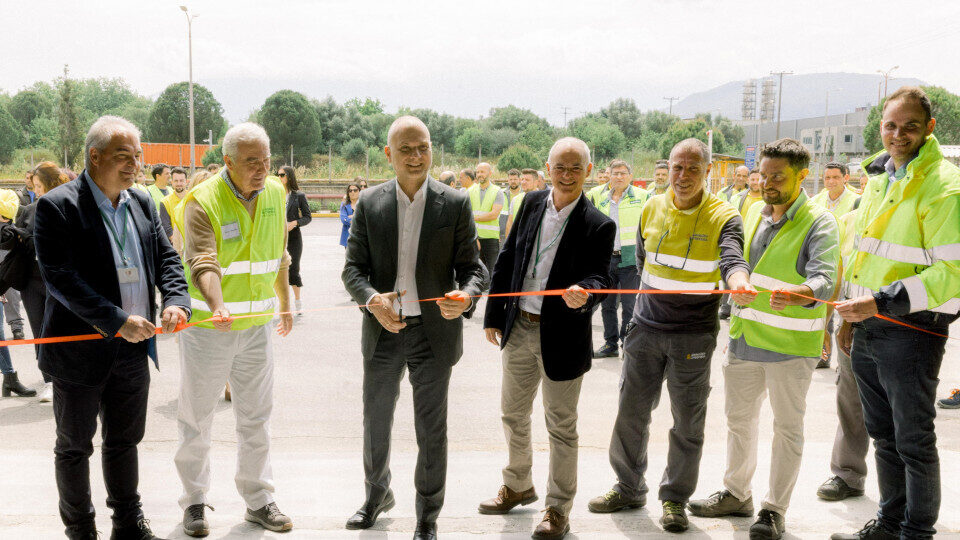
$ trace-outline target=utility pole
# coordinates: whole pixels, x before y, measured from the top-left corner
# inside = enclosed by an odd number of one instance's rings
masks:
[[[328,145],[328,152],[329,174],[329,179],[332,183],[333,177],[333,162],[332,145]]]
[[[565,130],[568,127],[567,120],[568,115],[569,111],[569,107],[563,105],[562,110],[563,110],[564,126]]]
[[[782,86],[783,76],[793,74],[793,72],[782,71],[780,72],[770,72],[771,75],[779,75],[778,92],[777,115],[776,139],[778,140],[780,137],[781,117],[782,97]]]
[[[669,103],[669,112],[668,114],[672,116],[672,110],[673,102],[679,100],[679,98],[677,97],[664,97],[663,99],[668,101]]]
[[[192,21],[197,15],[190,15],[187,6],[181,5],[180,8],[185,14],[188,22],[188,46],[189,68],[189,88],[188,92],[189,98],[189,132],[190,154],[190,173],[193,174],[195,170],[195,126],[194,103],[193,81],[192,68]]]
[[[890,78],[890,74],[895,70],[899,68],[899,64],[885,71],[883,70],[877,70],[877,73],[883,74],[883,96],[885,99],[888,94],[888,79]]]
[[[290,166],[294,168],[294,146],[290,144]]]

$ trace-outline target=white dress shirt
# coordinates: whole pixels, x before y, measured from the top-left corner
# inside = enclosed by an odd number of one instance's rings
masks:
[[[407,291],[402,298],[404,316],[420,316],[421,312],[416,282],[416,268],[425,204],[427,183],[425,179],[411,201],[397,183],[398,264],[395,291]],[[393,309],[398,310],[400,306],[397,302]]]
[[[558,211],[554,203],[551,190],[547,197],[548,203],[538,233],[540,239],[539,258],[537,252],[536,236],[534,236],[532,254],[524,278],[522,291],[540,291],[544,290],[560,243],[566,228],[567,221],[573,210],[579,204],[580,198]],[[520,300],[520,308],[524,311],[540,315],[544,296],[522,296]]]

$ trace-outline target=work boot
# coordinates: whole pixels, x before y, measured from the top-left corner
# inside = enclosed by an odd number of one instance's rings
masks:
[[[600,349],[595,352],[593,356],[595,358],[604,358],[615,357],[619,356],[619,349],[616,343],[612,344],[608,343],[603,345]]]
[[[293,527],[292,520],[280,511],[275,503],[272,502],[259,509],[255,510],[247,509],[245,515],[245,520],[251,522],[256,523],[269,530],[277,532],[290,531]]]
[[[481,502],[477,509],[480,514],[491,515],[500,515],[505,514],[518,505],[527,505],[535,502],[538,498],[533,487],[527,490],[520,492],[515,492],[505,485],[502,485],[498,493],[497,497]]]
[[[938,407],[945,409],[955,409],[960,408],[960,389],[953,389],[950,396],[951,397],[939,399],[936,403]]]
[[[538,525],[532,535],[532,538],[538,540],[560,540],[568,533],[570,528],[568,517],[563,515],[560,510],[554,507],[546,507],[543,520]]]
[[[822,499],[828,501],[840,501],[852,497],[862,496],[864,493],[864,489],[855,489],[849,486],[843,479],[838,476],[833,476],[821,485],[817,491],[817,496]]]
[[[22,385],[19,380],[16,372],[3,374],[2,391],[2,397],[10,397],[11,393],[21,397],[32,397],[37,395],[36,390],[30,389]]]
[[[900,536],[899,532],[893,532],[887,529],[877,520],[874,519],[867,522],[861,530],[853,534],[839,533],[835,533],[830,536],[831,540],[899,540]]]
[[[693,515],[701,517],[717,517],[728,516],[749,517],[753,515],[753,510],[752,497],[741,501],[734,496],[727,490],[721,490],[704,499],[696,500],[691,500],[688,504],[688,508]]]
[[[182,526],[186,535],[193,537],[204,537],[208,535],[210,531],[209,523],[205,518],[205,506],[213,510],[212,506],[200,503],[191,505],[185,509]]]
[[[646,501],[645,495],[641,495],[635,499],[630,499],[625,497],[615,490],[612,489],[605,494],[591,499],[588,504],[588,510],[594,513],[612,513],[624,509],[633,509],[643,507]]]
[[[661,525],[665,531],[677,533],[686,531],[690,525],[682,503],[671,501],[662,501],[663,514],[660,520]]]
[[[750,540],[781,540],[785,529],[783,516],[777,512],[767,509],[763,509],[759,512],[757,520],[751,526],[749,530],[749,536]]]

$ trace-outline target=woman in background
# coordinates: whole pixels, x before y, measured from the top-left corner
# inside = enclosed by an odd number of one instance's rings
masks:
[[[360,196],[361,188],[358,182],[353,182],[348,185],[344,199],[339,209],[340,219],[342,223],[342,229],[340,241],[340,245],[346,247],[349,235],[349,231],[355,209]]]
[[[312,216],[306,196],[299,188],[294,169],[290,166],[282,166],[277,174],[287,191],[287,229],[288,233],[287,250],[291,257],[291,263],[289,267],[289,283],[293,290],[295,302],[295,310],[302,310],[301,291],[303,285],[300,273],[300,265],[303,248],[302,234],[300,228],[311,222]]]

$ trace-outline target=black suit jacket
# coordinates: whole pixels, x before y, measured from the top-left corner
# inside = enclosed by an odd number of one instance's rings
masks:
[[[107,339],[40,346],[40,369],[51,376],[80,384],[95,385],[105,380],[117,356],[118,348],[124,340],[114,337],[129,316],[122,308],[117,272],[107,231],[84,172],[77,179],[52,190],[38,200],[35,218],[35,243],[38,263],[49,294],[43,321],[43,337],[99,333]],[[155,205],[149,195],[131,188],[128,192],[133,199],[129,211],[141,243],[148,289],[150,319],[156,322],[155,287],[160,289],[163,307],[178,306],[190,313],[188,290],[181,261],[163,231]],[[147,353],[149,342],[142,342],[138,345]]]
[[[614,222],[594,207],[582,193],[580,199],[573,211],[559,244],[546,286],[546,290],[563,289],[575,284],[587,289],[607,289],[613,283],[609,271],[616,226]],[[542,357],[545,373],[552,380],[560,381],[576,379],[590,369],[593,351],[591,319],[594,309],[602,299],[602,295],[591,294],[586,305],[576,310],[570,309],[559,296],[544,296],[542,305],[540,327]],[[517,292],[522,290],[524,276],[535,250],[536,236],[548,204],[549,190],[528,192],[522,202],[512,229],[501,250],[492,275],[490,294]],[[503,332],[501,347],[507,345],[519,308],[519,297],[490,297],[487,302],[484,327],[499,329]]]
[[[416,276],[417,292],[421,299],[439,297],[458,288],[470,295],[479,295],[487,283],[486,271],[479,261],[476,230],[468,196],[428,177],[423,220],[417,255]],[[372,294],[393,291],[396,283],[398,258],[397,181],[393,180],[367,190],[357,203],[346,248],[346,260],[342,275],[346,289],[358,304],[365,304]],[[420,303],[425,332],[433,354],[438,360],[454,365],[462,354],[462,319],[447,320],[442,317],[438,306],[433,302]],[[364,309],[361,348],[365,359],[373,356],[381,331],[385,331],[373,315]],[[476,299],[463,316],[470,318],[476,305]]]

